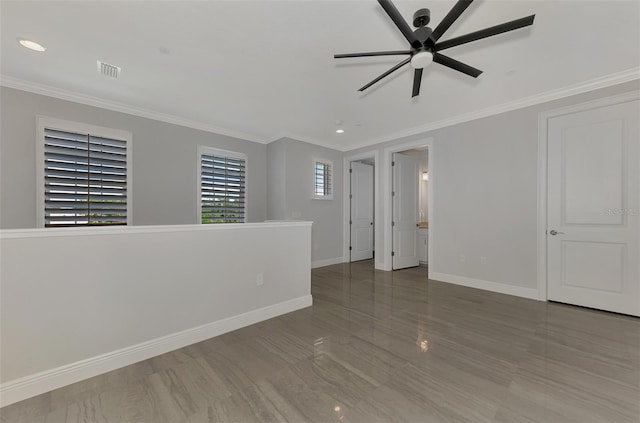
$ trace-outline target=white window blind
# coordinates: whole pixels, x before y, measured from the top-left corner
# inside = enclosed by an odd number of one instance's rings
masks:
[[[332,164],[328,162],[318,161],[314,161],[314,198],[319,199],[332,199]]]
[[[123,140],[106,138],[83,133],[44,128],[44,205],[45,209],[44,218],[45,227],[123,225],[127,225],[127,142]]]
[[[246,159],[239,157],[230,157],[220,154],[203,152],[200,157],[201,172],[200,187],[201,223],[205,224],[212,223],[245,223],[246,172]]]

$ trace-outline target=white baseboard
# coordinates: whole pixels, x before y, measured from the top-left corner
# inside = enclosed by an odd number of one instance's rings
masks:
[[[276,304],[185,330],[159,338],[87,359],[4,383],[0,385],[0,408],[4,406],[95,376],[201,341],[265,320],[312,305],[312,295],[301,297]]]
[[[315,268],[338,264],[346,262],[343,257],[335,257],[337,258],[326,259],[322,260],[312,261],[311,266],[312,269]]]
[[[510,295],[532,299],[539,300],[539,297],[537,288],[529,288],[511,285],[477,279],[460,276],[434,272],[429,275],[430,279],[458,285],[490,291]]]

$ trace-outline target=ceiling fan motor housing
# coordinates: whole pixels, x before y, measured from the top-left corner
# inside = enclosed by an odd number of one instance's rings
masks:
[[[414,32],[414,33],[420,42],[424,45],[429,38],[433,32],[431,28],[424,26],[417,28]]]

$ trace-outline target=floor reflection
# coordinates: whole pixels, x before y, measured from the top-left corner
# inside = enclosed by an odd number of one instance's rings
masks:
[[[427,268],[419,267],[390,272],[374,270],[372,261],[323,267],[312,271],[313,306],[263,322],[32,398],[1,410],[2,422],[101,421],[130,422],[261,422],[268,421],[315,422],[517,422],[640,422],[640,319],[552,303],[546,303],[427,280]]]

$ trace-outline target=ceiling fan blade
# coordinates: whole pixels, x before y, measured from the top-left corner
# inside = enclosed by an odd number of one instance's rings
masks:
[[[449,12],[445,17],[433,31],[429,38],[432,44],[438,41],[438,40],[450,27],[470,5],[473,0],[458,0],[458,1]]]
[[[435,45],[435,50],[442,50],[478,40],[500,34],[532,25],[534,21],[535,15],[531,15],[526,17],[491,27],[471,33],[444,41]]]
[[[419,95],[423,70],[422,68],[418,68],[420,69],[415,69],[414,76],[413,86],[412,97],[415,97]]]
[[[365,57],[378,56],[405,55],[411,54],[410,50],[403,51],[393,51],[371,52],[357,53],[339,54],[335,54],[334,57],[335,59],[342,58]]]
[[[422,44],[416,36],[411,28],[404,19],[399,12],[393,3],[389,0],[378,0],[378,2],[411,45],[412,47],[417,48],[422,47]]]
[[[382,79],[389,75],[410,62],[411,58],[407,58],[390,69],[378,77],[361,88],[357,91],[363,91],[365,90]]]
[[[476,78],[482,73],[482,71],[458,61],[453,59],[449,57],[436,52],[433,56],[433,61],[440,64],[448,67]]]

